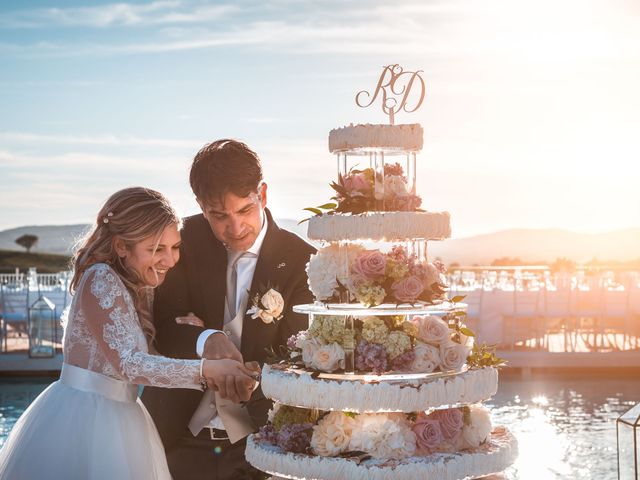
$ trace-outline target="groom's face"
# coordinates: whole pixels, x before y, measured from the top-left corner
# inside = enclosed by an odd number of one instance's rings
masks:
[[[227,192],[221,199],[197,200],[216,238],[225,244],[228,249],[239,251],[246,251],[253,245],[261,230],[265,214],[267,186],[263,182],[258,188],[257,192],[252,193],[246,197],[241,197],[231,192]]]

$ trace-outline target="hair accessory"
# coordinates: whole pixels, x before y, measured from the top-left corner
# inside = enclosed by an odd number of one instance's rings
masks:
[[[106,216],[103,219],[103,223],[108,224],[109,222],[109,217],[113,217],[113,212],[108,212]]]

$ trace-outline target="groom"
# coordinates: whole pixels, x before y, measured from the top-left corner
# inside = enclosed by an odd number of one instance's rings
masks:
[[[182,234],[181,257],[155,295],[154,310],[158,353],[178,358],[233,358],[243,362],[254,361],[262,363],[266,360],[266,349],[285,344],[289,336],[308,327],[308,317],[292,312],[293,305],[309,303],[314,299],[308,289],[305,266],[315,249],[294,234],[279,228],[267,207],[267,186],[263,179],[259,157],[246,145],[239,141],[224,139],[206,145],[195,155],[190,172],[190,184],[203,213],[185,219]],[[173,480],[200,479],[230,480],[256,478],[257,472],[244,460],[245,436],[266,423],[266,414],[271,405],[258,387],[245,407],[225,401],[218,392],[175,389],[145,388],[142,399],[154,420],[164,444]],[[246,312],[253,306],[256,295],[260,297],[271,288],[282,296],[282,318],[269,324],[269,316],[254,318]],[[229,392],[242,391],[242,386],[226,385]]]

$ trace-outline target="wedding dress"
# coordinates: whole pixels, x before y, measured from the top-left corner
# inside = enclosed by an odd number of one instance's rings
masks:
[[[33,402],[16,423],[0,453],[0,479],[14,480],[29,479],[110,479],[170,479],[164,450],[155,426],[145,408],[138,398],[138,384],[172,388],[187,388],[200,389],[199,360],[178,360],[150,354],[130,295],[118,275],[107,264],[96,264],[87,269],[81,280],[71,306],[64,334],[64,362],[60,379],[52,384]]]

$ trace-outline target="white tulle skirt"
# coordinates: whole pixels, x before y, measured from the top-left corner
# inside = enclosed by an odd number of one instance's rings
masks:
[[[157,431],[146,409],[137,397],[137,386],[112,379],[100,374],[65,364],[60,379],[48,387],[28,408],[16,423],[0,453],[0,480],[57,479],[90,479],[94,480],[137,479],[171,479],[163,447]]]

